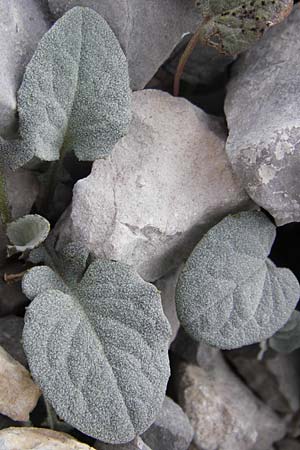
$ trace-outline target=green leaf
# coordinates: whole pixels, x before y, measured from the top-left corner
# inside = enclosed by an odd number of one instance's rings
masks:
[[[300,348],[300,313],[297,311],[293,311],[292,315],[286,324],[270,338],[269,343],[270,347],[278,352],[285,353],[290,353],[296,349]]]
[[[213,346],[226,349],[235,348],[261,341],[271,336],[287,322],[299,298],[300,288],[297,280],[290,270],[276,267],[271,260],[267,258],[275,238],[276,228],[263,213],[252,211],[226,217],[206,234],[191,254],[179,279],[176,291],[176,303],[179,320],[188,333],[196,340],[202,340]]]
[[[8,256],[11,256],[16,253],[23,253],[30,250],[34,249],[44,242],[49,234],[50,228],[50,223],[43,217],[39,215],[36,214],[32,215],[27,215],[16,220],[12,222],[7,225],[7,235],[12,245],[8,245]]]
[[[293,0],[200,0],[196,2],[203,20],[201,26],[201,33],[199,37],[202,43],[213,47],[225,54],[235,55],[246,50],[261,37],[268,28],[280,22],[289,15],[293,7]]]
[[[3,159],[12,167],[18,167],[34,157],[49,161],[56,160],[72,149],[80,160],[93,160],[108,155],[118,140],[126,134],[130,120],[130,95],[128,69],[125,56],[114,34],[104,19],[94,11],[88,8],[76,7],[67,12],[42,38],[27,68],[18,94],[19,132],[22,139],[12,142],[1,140],[0,147]]]
[[[144,281],[129,266],[116,262],[96,260],[88,266],[88,254],[82,246],[72,244],[67,246],[61,258],[61,272],[57,273],[45,266],[32,268],[23,278],[23,292],[33,300],[26,312],[23,336],[25,350],[32,375],[55,410],[59,417],[84,433],[109,443],[123,443],[131,440],[150,426],[161,408],[169,375],[168,350],[170,327],[163,313],[159,293],[154,286]]]

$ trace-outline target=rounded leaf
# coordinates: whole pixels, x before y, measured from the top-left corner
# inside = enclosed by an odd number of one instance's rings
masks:
[[[46,291],[36,290],[37,296],[27,309],[23,334],[24,346],[32,375],[60,417],[70,424],[84,433],[102,441],[112,443],[122,443],[131,441],[134,437],[147,429],[155,419],[162,405],[169,375],[168,346],[170,335],[170,327],[163,313],[159,293],[154,286],[144,281],[129,267],[121,263],[96,260],[89,267],[75,288],[73,284],[68,294],[59,289],[57,279],[51,275],[48,280],[54,280],[52,290],[49,281],[45,283]],[[36,268],[28,272],[23,282],[29,289],[31,297],[34,293],[33,283],[40,284],[40,275]]]
[[[6,152],[3,159],[8,159],[12,167],[16,167],[34,157],[49,161],[57,160],[68,151],[73,150],[80,160],[93,160],[108,155],[116,143],[127,131],[130,120],[130,94],[127,61],[118,41],[110,27],[100,15],[89,8],[75,7],[66,13],[43,37],[26,69],[23,81],[18,94],[18,108],[21,140],[11,144],[1,141],[2,153]]]
[[[209,0],[209,1],[197,0],[196,4],[203,18],[203,23],[201,33],[201,43],[214,47],[222,53],[233,55],[240,53],[246,50],[258,40],[264,33],[269,28],[284,20],[291,12],[294,4],[293,0]]]
[[[299,298],[299,284],[292,272],[287,269],[278,268],[267,258],[275,237],[275,227],[263,213],[251,211],[227,217],[210,230],[195,248],[188,260],[180,276],[176,291],[176,303],[179,320],[188,333],[196,340],[203,340],[209,344],[220,348],[229,349],[251,344],[269,338],[287,322]]]
[[[293,311],[292,315],[288,321],[275,335],[270,338],[269,343],[270,347],[274,349],[275,351],[283,353],[290,353],[296,349],[300,348],[300,311]]]
[[[33,249],[37,247],[45,241],[50,231],[50,224],[47,219],[39,215],[35,214],[33,215],[27,215],[16,220],[12,222],[7,225],[7,235],[12,245],[8,245],[8,257],[16,253],[28,251]]]

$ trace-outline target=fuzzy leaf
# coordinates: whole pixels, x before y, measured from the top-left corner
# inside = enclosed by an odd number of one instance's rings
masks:
[[[200,0],[195,3],[203,18],[200,39],[202,43],[214,47],[222,53],[231,55],[235,55],[246,50],[261,37],[266,30],[272,26],[280,22],[289,15],[293,7],[293,0]]]
[[[33,300],[26,312],[23,336],[25,350],[32,375],[60,417],[79,430],[100,440],[111,443],[123,443],[131,440],[150,426],[161,408],[169,375],[168,352],[168,343],[170,336],[170,327],[163,313],[159,293],[154,286],[142,280],[129,266],[116,262],[96,260],[86,268],[88,254],[77,244],[67,245],[61,260],[61,273],[56,273],[48,267],[34,267],[23,278],[23,292]]]
[[[262,212],[244,212],[224,219],[208,232],[193,251],[179,279],[176,292],[176,303],[179,320],[188,333],[196,340],[203,340],[209,344],[220,348],[231,349],[258,342],[270,337],[286,323],[295,307],[299,298],[299,283],[290,270],[276,267],[271,260],[267,258],[276,234],[275,227]]]
[[[270,338],[269,343],[270,347],[278,352],[285,353],[290,353],[296,349],[300,348],[300,312],[296,311],[293,311],[292,315],[286,324],[279,331],[275,333],[275,335]]]
[[[128,69],[125,56],[114,34],[104,19],[94,11],[88,8],[76,7],[66,13],[42,38],[27,68],[18,94],[19,132],[21,137],[20,141],[10,142],[1,140],[0,149],[4,160],[14,167],[22,165],[34,157],[49,161],[57,160],[66,152],[72,150],[80,160],[93,160],[108,155],[117,141],[127,132],[130,120],[130,95]]]
[[[36,248],[45,241],[49,233],[50,229],[50,224],[47,219],[39,215],[36,214],[32,215],[27,215],[16,220],[12,222],[7,225],[7,235],[12,245],[8,245],[8,256],[11,256],[16,253],[23,253],[31,250]]]

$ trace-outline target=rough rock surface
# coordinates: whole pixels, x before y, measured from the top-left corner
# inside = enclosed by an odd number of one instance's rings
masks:
[[[166,397],[164,401],[162,410],[156,420],[152,425],[142,436],[143,440],[154,450],[187,450],[193,438],[194,431],[186,415],[179,406],[170,398]]]
[[[209,370],[195,365],[183,363],[179,366],[178,383],[179,402],[188,416],[195,431],[194,442],[195,446],[202,450],[251,450],[269,450],[273,443],[279,440],[284,436],[286,431],[284,422],[268,407],[255,397],[252,393],[231,371],[220,355],[214,357],[214,362]]]
[[[158,280],[155,284],[159,291],[161,296],[163,309],[166,316],[171,326],[172,331],[171,342],[175,339],[180,326],[180,324],[177,316],[175,300],[175,292],[178,279],[181,270],[181,266],[180,268],[174,270]]]
[[[285,439],[276,444],[276,450],[300,450],[300,443],[298,440],[290,439]]]
[[[137,437],[135,440],[126,444],[117,445],[111,444],[101,443],[103,442],[97,441],[94,445],[95,449],[98,450],[152,450],[151,448],[146,445],[140,437]]]
[[[0,449],[3,450],[93,450],[93,448],[85,444],[81,443],[64,433],[54,431],[49,429],[24,427],[22,428],[16,428],[12,427],[0,431]]]
[[[300,46],[299,36],[300,16],[299,5],[296,5],[291,15],[281,24],[268,31],[262,39],[249,51],[243,54],[233,66],[232,77],[228,87],[225,109],[230,132],[226,148],[230,160],[235,171],[253,200],[272,214],[278,225],[300,220],[300,179],[298,175],[300,171],[300,94],[299,83],[300,61],[298,57]]]
[[[28,371],[18,362],[11,357],[1,346],[0,348],[0,412],[15,420],[24,421],[29,420],[29,414],[35,407],[40,396],[40,390],[33,382]]]
[[[183,34],[190,31],[194,31],[200,20],[199,14],[194,6],[194,1],[178,0],[100,0],[49,0],[49,6],[54,15],[58,17],[73,6],[87,6],[95,10],[104,17],[115,33],[128,60],[131,88],[135,90],[144,88],[147,83],[171,53],[180,40]]]
[[[296,355],[292,354],[283,354],[272,352],[270,356],[266,355],[262,360],[258,360],[259,346],[252,346],[226,352],[226,356],[241,376],[258,396],[273,409],[282,414],[289,414],[294,413],[299,410],[300,404],[300,398],[299,375],[296,365],[299,357],[299,351]]]
[[[22,79],[25,68],[31,57],[39,40],[48,29],[50,24],[39,1],[35,0],[1,0],[0,5],[0,53],[1,57],[0,74],[0,135],[6,136],[13,132],[16,124],[16,93]]]
[[[23,365],[26,366],[27,362],[21,341],[24,322],[23,318],[15,316],[9,316],[0,318],[0,345],[15,359]]]
[[[56,232],[60,234],[58,241],[58,248],[67,240],[77,240],[82,242],[98,257],[122,261],[135,267],[143,278],[149,281],[155,281],[180,264],[186,258],[205,231],[223,217],[229,213],[249,207],[249,199],[234,177],[224,151],[225,136],[223,127],[219,120],[206,114],[185,100],[157,91],[147,90],[133,93],[133,118],[129,134],[118,143],[109,158],[95,162],[90,176],[75,184],[71,217],[65,217],[65,226],[61,222]]]
[[[39,193],[39,184],[34,174],[28,170],[20,169],[14,172],[7,169],[5,172],[5,178],[7,198],[9,203],[12,219],[16,219],[24,215],[29,213]],[[7,240],[5,230],[1,222],[0,223],[0,263],[4,262],[6,255],[6,250]],[[0,105],[0,116],[1,114],[1,103]],[[1,76],[1,68],[0,70],[0,78]]]
[[[39,184],[37,179],[33,173],[24,169],[20,169],[16,171],[7,171],[5,175],[6,181],[6,185],[8,200],[10,204],[11,208],[11,214],[13,219],[16,219],[24,215],[29,213],[38,195],[39,191]]]

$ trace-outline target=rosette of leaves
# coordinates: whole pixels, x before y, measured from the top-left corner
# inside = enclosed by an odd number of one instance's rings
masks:
[[[170,326],[163,313],[159,292],[154,286],[142,280],[139,275],[128,266],[118,262],[98,260],[90,261],[88,251],[78,244],[69,244],[60,255],[54,258],[42,248],[35,250],[31,260],[43,259],[43,252],[51,266],[33,267],[23,278],[23,291],[32,302],[26,311],[23,338],[25,350],[32,375],[59,416],[74,427],[86,434],[108,443],[124,443],[133,440],[136,435],[145,431],[155,419],[162,405],[169,375],[168,348],[170,336]]]
[[[50,231],[50,223],[43,217],[37,214],[24,216],[8,224],[6,232],[9,240],[11,244],[7,246],[7,251],[9,257],[16,253],[26,253],[40,246],[46,239]]]
[[[300,311],[293,311],[292,315],[288,321],[275,335],[270,338],[269,343],[270,347],[274,349],[275,351],[283,353],[290,353],[296,349],[300,348]]]
[[[293,0],[198,0],[194,3],[199,10],[201,20],[197,30],[192,37],[183,54],[179,62],[174,82],[174,95],[179,95],[179,89],[180,79],[187,61],[193,50],[198,43],[216,48],[221,53],[234,56],[246,50],[260,38],[268,28],[280,22],[289,15],[292,10],[294,4]]]
[[[277,268],[268,256],[276,234],[276,228],[268,218],[261,212],[252,211],[226,217],[206,234],[196,247],[189,258],[180,276],[176,290],[176,304],[179,320],[187,332],[196,340],[202,340],[213,346],[225,349],[230,349],[252,344],[269,338],[287,322],[298,302],[300,291],[298,281],[290,270],[283,268]]]
[[[41,160],[52,161],[59,159],[67,152],[72,150],[80,160],[93,160],[108,155],[117,141],[127,132],[130,120],[130,93],[127,61],[117,39],[107,23],[99,14],[89,8],[75,7],[66,13],[43,37],[26,69],[23,81],[18,93],[19,141],[0,141],[1,158],[3,162],[13,168],[19,167],[35,157]]]

